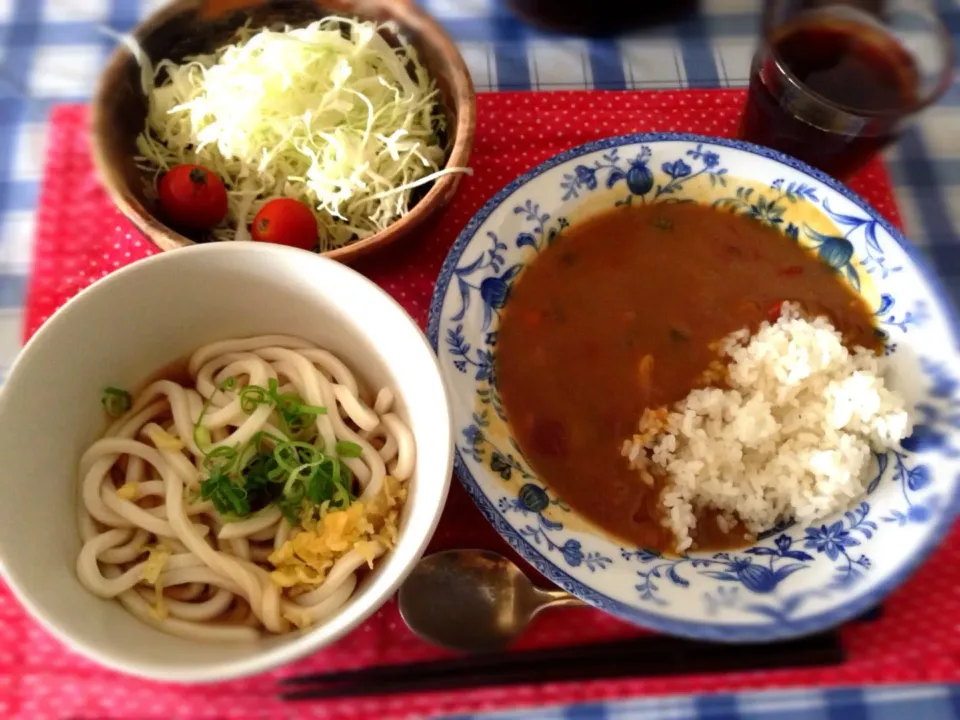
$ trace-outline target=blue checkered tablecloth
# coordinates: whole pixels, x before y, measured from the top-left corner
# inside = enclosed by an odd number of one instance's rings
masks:
[[[711,88],[746,85],[762,0],[703,0],[701,12],[677,24],[605,41],[546,33],[528,27],[511,16],[498,0],[419,0],[444,23],[460,47],[479,90]],[[164,0],[0,0],[0,381],[17,354],[35,223],[35,211],[44,154],[48,112],[54,103],[86,101],[113,43],[99,31],[103,25],[124,32]],[[605,704],[581,705],[491,716],[507,720],[557,719],[796,720],[843,718],[847,720],[960,719],[960,686],[858,689],[647,699]],[[887,155],[908,235],[926,250],[960,302],[960,80],[938,106],[926,112]],[[960,46],[960,0],[935,0],[957,42]]]
[[[960,720],[960,687],[940,685],[876,687],[864,689],[838,688],[819,691],[797,691],[646,698],[599,704],[585,704],[511,712],[494,713],[482,716],[482,720]],[[449,716],[446,720],[480,720],[479,716]]]

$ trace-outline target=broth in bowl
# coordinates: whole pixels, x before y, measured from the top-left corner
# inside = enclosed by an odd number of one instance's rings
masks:
[[[899,441],[910,429],[903,403],[883,386],[877,355],[882,346],[869,306],[836,271],[800,245],[796,238],[749,218],[694,203],[659,203],[616,207],[565,228],[515,282],[498,331],[496,376],[509,426],[534,470],[576,511],[613,535],[640,546],[665,551],[735,547],[751,543],[759,532],[795,517],[815,518],[842,508],[865,491],[862,478],[872,451]],[[851,403],[871,411],[843,414]]]

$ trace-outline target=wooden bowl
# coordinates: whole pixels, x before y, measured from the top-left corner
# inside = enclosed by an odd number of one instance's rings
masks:
[[[144,21],[133,33],[153,63],[165,58],[174,60],[209,51],[228,42],[234,31],[249,18],[256,27],[281,22],[300,27],[328,15],[344,15],[382,22],[395,21],[405,38],[416,48],[425,67],[437,83],[448,119],[448,166],[466,166],[473,143],[476,119],[475,93],[466,65],[452,40],[434,19],[407,0],[174,0]],[[140,67],[126,46],[116,50],[104,71],[92,105],[92,141],[95,164],[108,193],[121,211],[151,240],[164,251],[194,244],[192,240],[163,223],[151,191],[151,181],[135,164],[135,139],[144,128],[147,106],[140,82]],[[369,237],[323,254],[346,263],[416,232],[428,218],[452,200],[462,174],[454,173],[439,177],[405,216]]]

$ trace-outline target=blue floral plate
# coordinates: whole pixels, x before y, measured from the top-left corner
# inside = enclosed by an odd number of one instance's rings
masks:
[[[464,229],[443,265],[431,306],[429,330],[452,401],[457,442],[456,472],[480,510],[506,540],[551,581],[597,607],[635,623],[671,634],[734,642],[770,640],[823,630],[865,611],[905,579],[949,529],[958,507],[960,448],[960,364],[954,315],[938,282],[899,232],[844,186],[800,162],[770,150],[735,141],[668,133],[609,138],[567,151],[520,177],[490,200]],[[510,434],[499,399],[494,369],[499,318],[519,275],[568,223],[619,204],[693,200],[741,213],[778,228],[815,252],[871,304],[886,342],[885,370],[891,382],[916,412],[917,428],[900,449],[877,455],[864,499],[848,510],[806,527],[792,525],[770,530],[751,547],[739,551],[666,556],[610,538],[577,515],[539,479]]]

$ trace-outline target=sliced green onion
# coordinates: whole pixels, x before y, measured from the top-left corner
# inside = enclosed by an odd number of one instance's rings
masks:
[[[259,431],[253,435],[249,442],[249,444],[256,448],[256,451],[260,453],[265,452],[264,447],[264,441],[271,441],[275,446],[280,443],[285,442],[282,438],[265,431]]]
[[[253,413],[260,405],[271,404],[275,407],[279,418],[281,427],[287,435],[300,439],[314,417],[327,413],[326,407],[304,404],[299,395],[291,392],[279,393],[279,384],[276,378],[269,378],[267,388],[257,385],[249,385],[241,389],[239,393],[242,410],[248,414]]]
[[[332,501],[341,508],[346,508],[350,503],[352,499],[349,491],[344,485],[342,471],[347,469],[338,462],[335,462],[333,469],[333,481],[334,487]]]
[[[249,414],[262,404],[273,405],[286,438],[262,431],[254,434],[247,442],[235,447],[221,446],[204,450],[203,466],[209,476],[201,482],[201,496],[212,502],[219,513],[229,520],[243,518],[273,503],[292,524],[297,522],[304,502],[315,504],[330,502],[333,507],[345,508],[354,500],[350,492],[351,473],[338,459],[324,454],[322,438],[317,437],[316,428],[309,436],[303,433],[317,415],[326,413],[326,407],[306,405],[295,392],[280,393],[278,380],[270,378],[266,388],[252,384],[241,388],[238,394],[242,410]],[[204,405],[194,429],[194,438],[198,446],[210,447],[210,430],[201,424],[210,404],[209,400]],[[360,457],[361,446],[345,440],[335,447],[339,457]],[[227,377],[221,384],[222,388],[237,387]]]
[[[203,448],[212,444],[212,438],[208,429],[202,423],[205,415],[211,404],[212,399],[207,399],[202,406],[200,413],[193,427],[193,439],[195,444],[200,451],[204,452]]]
[[[301,437],[307,426],[307,422],[300,415],[284,413],[280,412],[281,422],[287,434],[292,437]]]
[[[281,442],[276,445],[273,452],[273,456],[278,466],[290,473],[302,464],[296,447],[290,442]]]
[[[194,442],[198,448],[203,452],[203,448],[212,444],[212,438],[208,428],[202,425],[198,421],[193,430],[193,436]]]
[[[243,517],[250,514],[250,507],[246,489],[233,482],[227,474],[215,472],[202,482],[200,487],[202,499],[211,501],[216,509],[222,514]]]
[[[298,409],[301,414],[318,415],[327,415],[327,408],[324,406],[304,405],[300,405]]]
[[[336,452],[339,457],[356,458],[362,456],[362,449],[359,444],[349,441],[339,441],[336,445]]]
[[[287,520],[293,525],[298,524],[300,511],[305,495],[305,490],[302,484],[297,483],[289,492],[285,492],[275,503]]]
[[[104,389],[101,398],[101,402],[107,414],[111,417],[117,418],[120,417],[132,407],[132,396],[125,390],[114,387],[108,387]]]
[[[247,414],[251,414],[261,405],[270,404],[271,400],[268,392],[262,387],[255,385],[249,385],[242,388],[239,392],[241,410]]]
[[[205,469],[210,471],[219,466],[228,468],[232,466],[238,455],[236,448],[225,446],[220,446],[212,450],[205,455],[203,463]]]

